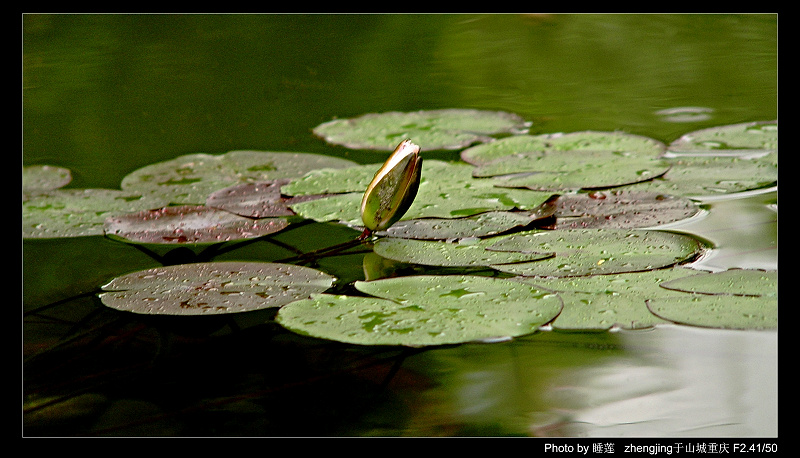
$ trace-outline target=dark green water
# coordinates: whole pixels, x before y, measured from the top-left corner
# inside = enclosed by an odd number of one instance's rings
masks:
[[[48,164],[70,168],[74,178],[70,187],[117,188],[122,177],[144,165],[193,152],[220,153],[240,149],[311,152],[341,156],[365,163],[382,162],[384,156],[331,146],[312,136],[311,128],[330,119],[374,112],[446,108],[473,108],[514,112],[533,122],[532,133],[621,130],[669,142],[682,134],[703,127],[777,118],[777,15],[23,15],[23,165]],[[718,331],[668,326],[649,331],[590,334],[542,333],[508,343],[436,349],[409,356],[386,390],[380,387],[392,364],[347,371],[368,359],[386,363],[386,355],[279,335],[274,340],[254,331],[235,338],[221,330],[177,332],[170,325],[130,322],[103,329],[103,309],[89,297],[72,300],[52,311],[63,323],[25,319],[25,355],[49,346],[79,318],[99,339],[65,353],[75,364],[42,361],[26,366],[26,391],[69,398],[62,409],[26,423],[26,434],[255,435],[386,435],[751,436],[777,435],[777,332]],[[27,241],[23,243],[23,302],[26,310],[93,290],[115,275],[158,264],[134,249],[96,237],[82,239]],[[733,267],[777,268],[777,215],[775,190],[745,198],[708,202],[710,215],[675,228],[713,241],[718,247],[699,266],[715,270]],[[278,236],[310,250],[353,237],[349,229],[311,226]],[[329,260],[321,267],[346,280],[361,278],[361,258],[356,255]],[[226,258],[271,260],[286,256],[278,247],[256,244]],[[684,107],[703,107],[706,118],[674,119],[661,110]],[[169,347],[158,347],[160,329],[180,335]],[[154,357],[157,347],[166,353],[167,368]],[[439,153],[435,156],[454,159],[458,153]]]

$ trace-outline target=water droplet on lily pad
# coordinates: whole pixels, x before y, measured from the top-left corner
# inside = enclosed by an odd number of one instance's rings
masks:
[[[232,213],[203,206],[175,206],[110,217],[105,222],[104,228],[106,236],[117,237],[129,242],[159,244],[206,244],[254,238],[277,232],[287,227],[289,223],[285,218],[269,218],[255,219],[239,216]]]
[[[187,204],[196,205],[205,203],[208,196],[214,192],[236,184],[299,177],[312,170],[323,168],[341,168],[356,165],[352,161],[329,156],[308,153],[253,151],[233,151],[218,155],[198,153],[180,156],[170,160],[148,165],[136,170],[123,178],[121,185],[122,189],[165,198],[173,205]]]
[[[356,149],[392,151],[402,139],[410,138],[427,150],[447,150],[460,149],[475,143],[490,141],[492,135],[503,134],[519,134],[527,131],[530,124],[516,114],[504,112],[467,109],[443,109],[409,112],[395,112],[371,113],[352,118],[331,120],[313,128],[313,133],[331,143]]]
[[[514,337],[532,333],[557,316],[561,309],[561,301],[558,296],[531,286],[507,280],[485,277],[456,275],[458,276],[413,276],[355,283],[356,288],[370,296],[342,296],[322,294],[284,306],[275,319],[286,328],[304,335],[362,345],[396,345],[416,347],[453,344],[502,337]],[[502,299],[501,307],[492,298]]]
[[[71,171],[65,168],[47,165],[34,165],[22,167],[22,187],[24,193],[29,193],[46,191],[60,188],[66,185],[72,180]]]
[[[309,297],[313,293],[323,292],[331,286],[336,278],[308,267],[272,263],[246,262],[209,262],[160,267],[131,273],[118,277],[102,287],[105,292],[98,296],[106,306],[119,310],[141,314],[164,315],[213,315],[244,312],[283,306],[291,302]]]
[[[703,250],[701,243],[693,238],[682,234],[650,230],[580,229],[572,230],[532,231],[497,237],[498,241],[487,247],[488,250],[530,252],[555,252],[554,257],[535,262],[497,265],[492,267],[501,271],[524,276],[547,276],[564,277],[642,271],[667,267],[692,259],[700,254]]]

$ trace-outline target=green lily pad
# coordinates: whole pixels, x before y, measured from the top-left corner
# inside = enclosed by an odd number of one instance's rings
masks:
[[[567,134],[552,134],[536,136],[516,136],[469,148],[461,153],[462,160],[476,165],[473,174],[477,177],[502,177],[497,184],[504,187],[519,187],[550,191],[607,188],[649,180],[662,175],[669,169],[669,165],[658,158],[666,147],[662,143],[649,138],[617,132],[597,132],[590,131]]]
[[[519,173],[510,176],[496,177],[496,186],[524,188],[546,191],[574,191],[582,189],[595,189],[610,188],[648,181],[663,175],[670,169],[670,165],[663,160],[651,158],[622,157],[614,153],[593,153],[577,151],[549,153],[547,157],[558,156],[558,164],[554,164],[552,169],[541,169],[532,173]],[[494,176],[512,172],[519,163],[518,172],[524,172],[523,167],[526,165],[533,166],[527,161],[510,158],[496,161],[491,164],[492,168],[500,164],[502,168],[488,171],[483,168],[476,169],[476,173],[485,176]]]
[[[491,180],[473,178],[471,165],[434,160],[426,160],[423,165],[421,182],[415,199],[401,220],[425,218],[460,218],[491,211],[516,209],[535,210],[551,197],[552,193],[532,191],[525,189],[504,189],[495,187]],[[290,205],[293,211],[301,216],[318,221],[339,221],[352,226],[361,226],[360,205],[364,190],[382,164],[372,164],[365,169],[373,170],[371,174],[356,170],[326,171],[323,182],[337,183],[336,175],[342,173],[338,192],[351,191],[319,199]],[[332,191],[331,186],[318,184],[304,177],[282,188],[282,192],[293,195],[304,195]],[[348,179],[360,175],[360,180]],[[308,175],[321,176],[313,171]]]
[[[400,141],[407,138],[429,150],[447,150],[460,149],[475,143],[489,141],[491,135],[508,133],[515,134],[526,132],[531,125],[515,114],[503,112],[466,109],[442,109],[411,112],[396,112],[372,113],[353,118],[332,120],[313,128],[314,134],[325,139],[329,143],[356,149],[392,151]]]
[[[101,288],[106,292],[99,294],[101,301],[110,308],[139,314],[162,315],[213,315],[245,312],[283,306],[294,301],[304,299],[315,293],[323,292],[333,284],[335,277],[307,267],[273,263],[245,262],[208,262],[154,268],[131,273],[116,278]]]
[[[166,244],[211,244],[237,240],[261,237],[284,229],[290,223],[284,218],[271,218],[253,219],[244,217],[225,211],[202,206],[175,206],[110,217],[104,222],[104,231],[107,236],[119,238],[135,243]]]
[[[702,247],[698,241],[688,236],[675,233],[647,230],[585,229],[571,229],[551,231],[532,231],[506,236],[497,237],[498,241],[486,249],[491,250],[542,253],[553,252],[557,254],[553,257],[534,262],[498,265],[492,267],[497,270],[523,276],[565,277],[643,271],[668,267],[691,259],[701,253]]]
[[[565,303],[561,313],[551,325],[554,330],[576,331],[581,330],[607,330],[612,328],[631,329],[644,329],[668,322],[652,314],[646,306],[647,299],[680,297],[685,296],[680,293],[663,289],[658,284],[693,275],[696,271],[683,268],[674,268],[641,272],[562,278],[539,278],[515,277],[514,280],[557,292]]]
[[[539,156],[558,157],[555,153],[568,151],[597,152],[624,154],[628,157],[653,158],[659,157],[667,148],[664,144],[651,138],[619,132],[606,132],[585,131],[565,134],[560,133],[546,134],[534,136],[528,135],[520,135],[508,137],[492,142],[471,147],[461,152],[461,159],[476,166],[484,166],[503,158],[530,156],[534,158]]]
[[[65,168],[47,165],[23,166],[22,173],[22,184],[23,192],[27,193],[47,191],[60,188],[68,184],[72,180],[71,171]]]
[[[302,176],[281,187],[281,192],[287,195],[294,196],[328,194],[340,194],[352,192],[363,192],[383,164],[365,164],[342,168],[324,168],[310,171]]]
[[[535,209],[528,211],[500,211],[488,212],[461,218],[426,218],[407,220],[396,223],[385,231],[376,232],[376,235],[380,236],[426,240],[453,240],[465,238],[481,238],[500,234],[516,228],[520,228],[550,220],[555,215],[559,195],[554,195]]]
[[[418,347],[454,344],[496,338],[509,338],[533,333],[557,316],[561,309],[561,299],[556,295],[539,289],[533,286],[507,280],[486,277],[460,276],[413,276],[354,283],[357,289],[376,297],[315,295],[310,299],[295,302],[280,309],[275,320],[284,327],[298,333],[320,338],[362,345],[394,345]]]
[[[661,287],[672,290],[693,293],[721,295],[752,296],[777,296],[778,285],[777,271],[767,271],[751,269],[730,269],[726,271],[711,273],[703,273],[662,283]]]
[[[771,153],[766,156],[757,158],[726,157],[722,156],[702,157],[682,156],[668,159],[671,166],[668,172],[664,176],[654,180],[633,185],[628,189],[645,190],[695,198],[707,196],[723,195],[768,187],[777,183],[778,171],[776,153]]]
[[[323,168],[341,168],[353,166],[354,162],[339,158],[315,154],[304,153],[251,151],[233,151],[218,155],[200,153],[184,155],[170,160],[145,166],[124,177],[121,184],[123,190],[139,192],[144,194],[160,196],[172,204],[179,205],[184,204],[195,205],[204,204],[208,196],[216,191],[238,184],[299,177],[312,170]]]
[[[466,267],[489,266],[523,262],[529,262],[552,257],[553,253],[544,252],[540,253],[491,251],[485,249],[496,241],[489,239],[485,240],[477,239],[463,239],[456,243],[450,242],[408,239],[392,238],[381,238],[374,243],[374,252],[382,257],[402,262],[432,266],[455,267]]]
[[[685,297],[664,299],[660,298],[647,300],[647,306],[651,312],[662,319],[681,324],[705,327],[733,329],[777,329],[778,313],[778,303],[777,296],[742,296],[720,295],[692,294]]]
[[[747,154],[773,152],[777,152],[778,144],[778,126],[777,121],[763,121],[761,122],[752,122],[713,127],[688,133],[673,142],[669,146],[669,151],[676,153],[691,153],[696,154],[709,153],[718,155],[722,153]]]
[[[556,229],[606,228],[617,229],[625,229],[653,227],[687,219],[701,213],[702,209],[692,199],[654,192],[636,191],[609,190],[586,193],[561,195],[556,204]]]
[[[137,193],[108,189],[55,189],[50,191],[23,195],[22,216],[22,228],[23,238],[61,238],[104,235],[104,221],[108,217],[137,211],[154,206],[164,205],[163,203],[146,198]]]

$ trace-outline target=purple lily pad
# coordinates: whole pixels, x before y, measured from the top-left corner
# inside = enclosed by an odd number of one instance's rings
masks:
[[[105,235],[121,238],[129,242],[159,244],[200,244],[215,243],[259,237],[283,230],[290,223],[284,218],[273,218],[253,219],[244,217],[225,211],[203,206],[175,206],[107,218],[104,225]]]
[[[252,183],[239,184],[218,191],[211,194],[206,201],[206,206],[227,211],[244,217],[255,218],[290,216],[296,214],[288,208],[281,196],[281,186],[289,183],[292,179],[280,179],[282,180],[263,181]]]

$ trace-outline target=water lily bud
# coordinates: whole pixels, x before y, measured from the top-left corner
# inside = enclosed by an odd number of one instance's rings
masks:
[[[419,154],[421,148],[409,140],[404,140],[397,147],[376,174],[366,190],[361,205],[361,212],[362,220],[368,231],[378,231],[385,230],[400,219],[406,212],[412,203],[417,193],[421,176],[422,159]]]

